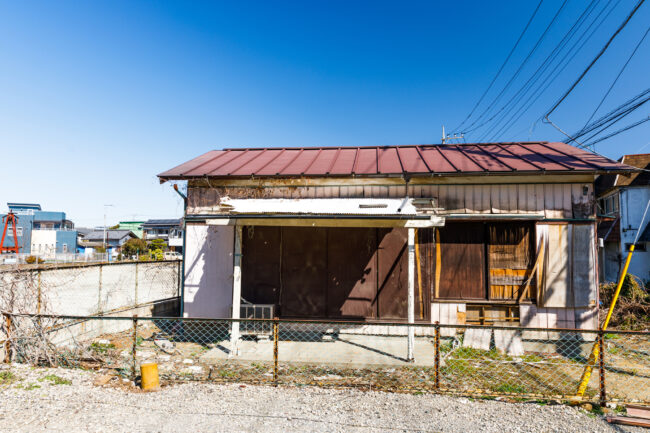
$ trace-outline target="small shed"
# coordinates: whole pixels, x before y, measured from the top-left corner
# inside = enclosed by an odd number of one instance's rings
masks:
[[[500,143],[350,147],[226,149],[210,151],[159,175],[160,181],[188,180],[185,220],[186,229],[183,315],[187,317],[239,317],[242,304],[273,306],[273,315],[282,318],[352,320],[373,324],[400,321],[415,323],[512,323],[534,327],[595,329],[597,325],[598,284],[594,179],[599,174],[629,174],[634,168],[561,142]]]

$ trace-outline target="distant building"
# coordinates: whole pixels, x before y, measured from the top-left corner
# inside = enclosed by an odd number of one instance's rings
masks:
[[[156,239],[160,239],[164,240],[172,251],[182,252],[183,244],[182,219],[151,219],[142,224],[142,228],[144,232],[144,240],[149,241]]]
[[[601,273],[600,277],[602,281],[612,282],[617,280],[627,254],[638,233],[638,238],[628,272],[645,280],[650,280],[650,226],[648,214],[642,228],[641,225],[643,214],[650,197],[650,154],[624,155],[620,160],[624,164],[646,170],[626,175],[602,175],[598,177],[595,183],[597,197],[597,211],[599,219],[598,232],[598,237],[603,240],[603,245],[600,249]]]
[[[143,232],[142,225],[145,221],[120,221],[117,228],[119,230],[129,230],[135,234],[138,238],[143,239]]]
[[[138,238],[131,230],[109,229],[107,230],[95,230],[85,234],[83,238],[80,242],[80,249],[82,249],[84,253],[89,253],[94,252],[97,248],[105,246],[107,252],[111,256],[115,256],[121,252],[122,245],[130,239]]]
[[[18,220],[16,225],[18,244],[21,254],[32,254],[46,257],[61,253],[75,253],[77,248],[77,233],[72,222],[66,219],[65,212],[42,211],[40,204],[28,203],[7,203],[8,208],[16,215]],[[4,243],[8,246],[13,246],[13,236],[8,236]]]

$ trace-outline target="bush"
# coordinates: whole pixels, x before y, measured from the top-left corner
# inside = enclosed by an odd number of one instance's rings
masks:
[[[144,240],[135,238],[127,240],[122,246],[122,254],[128,257],[144,253],[147,251],[147,244]]]
[[[139,256],[139,261],[146,262],[146,261],[150,261],[150,257],[147,255],[143,255]]]
[[[34,256],[31,255],[25,258],[25,262],[28,264],[32,264],[36,263],[37,258]]]
[[[610,328],[636,329],[646,329],[650,323],[650,298],[646,287],[640,283],[640,279],[634,275],[627,274],[623,282],[622,288],[609,325]],[[602,321],[605,317],[613,299],[617,283],[608,283],[600,285],[601,315],[600,315]]]

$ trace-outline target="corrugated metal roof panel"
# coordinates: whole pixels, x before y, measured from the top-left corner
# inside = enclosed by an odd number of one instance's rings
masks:
[[[214,177],[283,176],[327,176],[423,174],[454,174],[511,173],[515,171],[538,172],[582,172],[633,171],[634,168],[564,143],[527,142],[523,143],[499,143],[388,146],[291,148],[228,149],[211,151],[159,175],[162,180],[210,176]]]

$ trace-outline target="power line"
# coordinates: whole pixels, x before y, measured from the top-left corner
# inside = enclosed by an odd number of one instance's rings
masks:
[[[593,118],[602,105],[609,94],[617,82],[636,53],[638,49],[643,42],[650,31],[650,26],[644,34],[634,49],[621,69],[613,82],[605,94],[600,101],[598,105],[594,110],[588,120],[584,124],[582,129],[578,133],[582,132]]]
[[[550,121],[549,117],[568,96],[582,80],[587,73],[606,51],[610,45],[617,36],[626,26],[645,0],[640,0],[625,20],[618,28],[610,38],[605,45],[578,78],[557,102],[553,106],[546,114],[544,117],[547,122],[554,124]]]
[[[498,137],[503,132],[511,127],[513,118],[517,117],[516,122],[530,106],[522,112],[523,108],[535,95],[539,95],[545,91],[548,86],[541,92],[539,91],[549,79],[553,75],[553,71],[543,78],[542,78],[546,72],[592,14],[595,9],[596,3],[592,0],[569,30],[551,52],[547,56],[534,73],[509,100],[502,109],[514,102],[500,117],[483,135],[478,141],[482,141],[483,137],[487,138],[505,119],[506,123],[491,137]],[[557,64],[562,64],[564,61],[577,45],[606,9],[606,5],[583,32],[576,42],[566,53]],[[523,99],[537,84],[541,79],[542,82],[520,106],[520,103]],[[508,116],[519,104],[519,108],[506,120]],[[553,80],[557,77],[557,73]]]
[[[594,141],[583,144],[586,146],[593,146],[598,143],[608,139],[619,134],[629,130],[646,122],[650,120],[650,115],[644,119],[642,119],[627,126],[605,136]]]
[[[474,113],[477,108],[483,100],[498,78],[522,39],[540,8],[544,0],[540,0],[538,4],[523,30],[511,50],[487,88],[474,106],[470,113],[467,116],[453,131],[459,130],[465,123]]]
[[[479,128],[493,119],[496,115],[496,114],[489,119],[477,126],[473,128],[472,127],[485,116],[489,113],[492,108],[496,105],[506,91],[517,77],[523,68],[542,42],[550,29],[556,21],[561,12],[566,5],[568,0],[564,0],[564,1],[533,47],[510,79],[496,97],[474,122],[473,122],[461,132],[465,133],[470,132]]]

